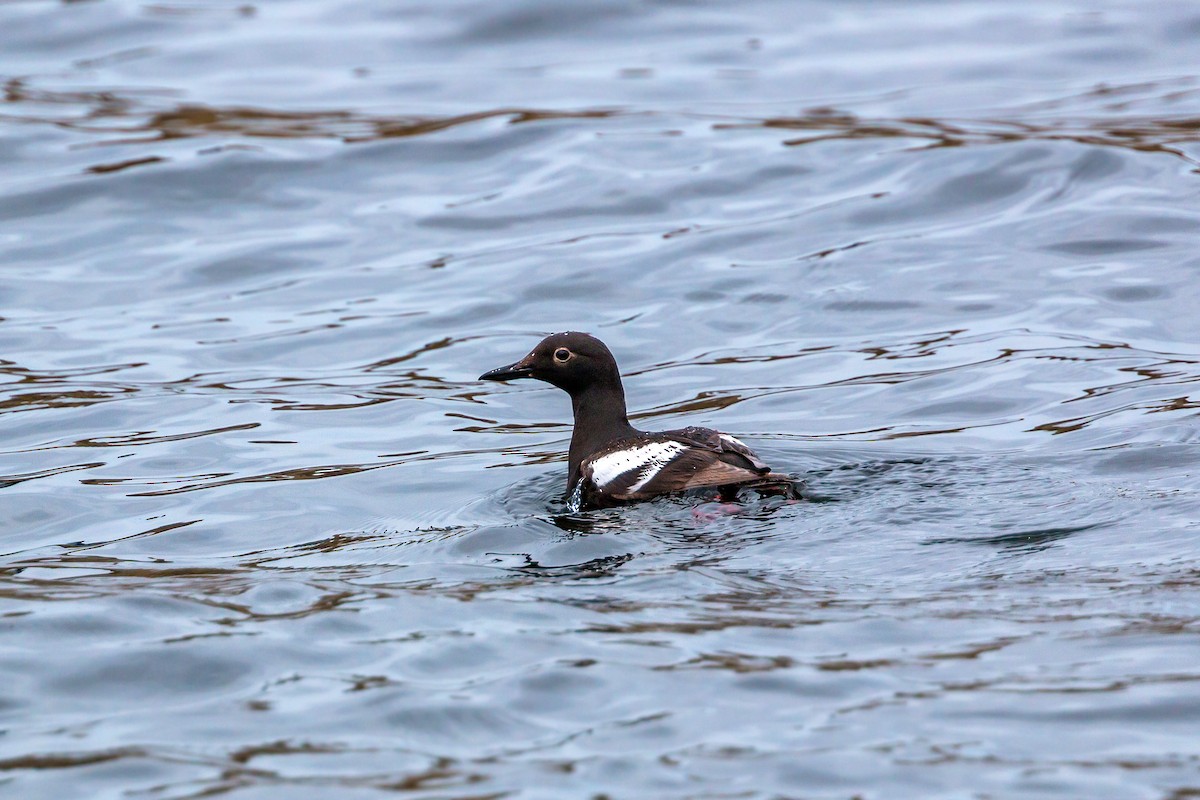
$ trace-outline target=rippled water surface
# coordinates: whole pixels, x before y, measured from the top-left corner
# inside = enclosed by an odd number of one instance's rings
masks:
[[[1141,798],[1200,797],[1200,341],[1200,7],[1187,1],[709,2],[610,0],[385,3],[275,0],[263,4],[30,0],[0,4],[0,794],[14,798]],[[749,497],[735,515],[698,496],[570,515],[561,500],[571,409],[561,392],[536,383],[479,384],[479,373],[522,356],[543,333],[570,327],[601,335],[619,357],[636,423],[649,429],[701,424],[732,432],[807,486],[804,503]]]

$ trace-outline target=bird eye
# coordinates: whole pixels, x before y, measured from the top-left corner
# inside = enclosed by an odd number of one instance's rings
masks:
[[[568,361],[572,355],[571,351],[565,348],[559,348],[554,353],[554,359],[560,363]]]

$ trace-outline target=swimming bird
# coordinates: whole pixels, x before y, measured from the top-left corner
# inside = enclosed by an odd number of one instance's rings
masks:
[[[567,497],[581,508],[610,507],[687,489],[717,487],[723,499],[732,499],[740,486],[770,483],[787,483],[786,495],[793,496],[794,488],[786,476],[774,473],[746,445],[732,436],[709,428],[693,427],[651,433],[635,429],[629,422],[622,383],[615,358],[604,343],[587,333],[570,331],[549,335],[520,361],[484,373],[479,380],[502,381],[531,378],[546,381],[570,394],[575,419],[568,457]]]

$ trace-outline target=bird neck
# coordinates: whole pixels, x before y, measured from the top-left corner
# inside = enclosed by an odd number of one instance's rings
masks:
[[[619,380],[614,384],[594,384],[577,394],[572,394],[574,424],[569,456],[568,492],[573,489],[579,477],[580,467],[583,460],[605,446],[621,439],[637,435],[637,430],[631,426],[628,420],[624,392]]]

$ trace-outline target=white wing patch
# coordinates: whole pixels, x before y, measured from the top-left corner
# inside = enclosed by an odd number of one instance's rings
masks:
[[[686,449],[686,445],[676,442],[652,442],[610,453],[591,461],[592,480],[600,490],[604,490],[607,485],[618,477],[632,470],[638,470],[639,480],[628,491],[632,494],[650,481],[659,470]]]

